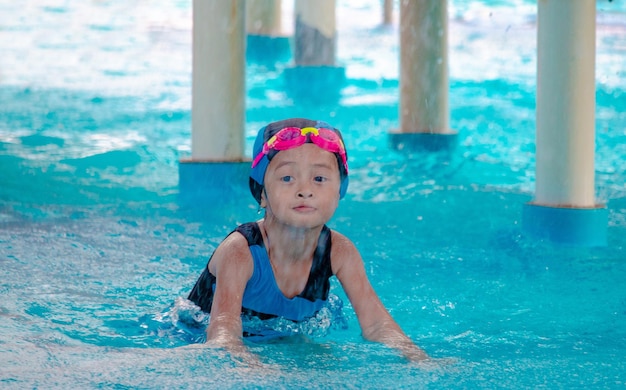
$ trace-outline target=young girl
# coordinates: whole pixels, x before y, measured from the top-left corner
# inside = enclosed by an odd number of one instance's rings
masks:
[[[366,275],[362,259],[357,249],[349,239],[324,225],[333,215],[348,186],[348,168],[346,151],[340,132],[326,123],[302,119],[290,119],[268,124],[259,131],[253,150],[253,160],[249,183],[252,194],[266,213],[261,221],[241,225],[218,246],[188,297],[211,316],[207,330],[207,340],[234,350],[244,349],[242,337],[272,336],[261,332],[252,333],[242,327],[242,315],[256,316],[261,320],[280,317],[297,322],[313,317],[327,302],[330,285],[329,278],[335,274],[344,289],[356,313],[363,335],[366,339],[384,343],[398,350],[411,360],[425,360],[428,356],[410,340],[391,317],[374,291]]]

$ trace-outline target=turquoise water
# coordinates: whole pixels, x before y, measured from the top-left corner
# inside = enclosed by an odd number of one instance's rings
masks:
[[[452,127],[459,131],[459,144],[453,155],[397,154],[387,147],[387,131],[397,126],[397,27],[379,27],[378,1],[338,2],[339,31],[338,58],[349,79],[338,105],[306,105],[291,101],[281,74],[285,64],[269,67],[251,64],[247,72],[247,152],[257,129],[268,121],[296,115],[329,120],[344,132],[350,155],[351,187],[330,225],[348,235],[363,253],[368,274],[385,305],[407,333],[434,358],[455,358],[455,363],[432,367],[411,365],[383,346],[363,341],[351,307],[336,282],[332,289],[343,301],[347,330],[340,327],[310,340],[250,345],[268,367],[253,368],[232,361],[224,351],[192,343],[178,320],[188,312],[183,301],[214,248],[236,224],[258,218],[256,207],[244,184],[225,181],[225,188],[191,204],[180,200],[178,185],[178,161],[190,155],[190,55],[191,3],[186,1],[119,2],[50,1],[0,4],[0,281],[0,383],[3,388],[168,388],[187,387],[252,388],[308,387],[327,388],[537,388],[623,388],[626,382],[626,294],[623,285],[626,275],[626,146],[625,8],[623,2],[598,1],[597,110],[597,195],[609,208],[608,247],[591,249],[562,247],[524,237],[520,225],[523,204],[532,199],[534,184],[535,7],[531,1],[502,2],[450,1],[450,98]]]

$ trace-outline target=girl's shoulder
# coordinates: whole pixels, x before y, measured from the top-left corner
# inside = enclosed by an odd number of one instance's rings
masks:
[[[336,230],[332,229],[330,229],[331,237],[333,248],[334,249],[335,247],[342,248],[352,248],[356,249],[356,248],[353,242],[346,236]]]
[[[248,238],[241,233],[236,231],[234,231],[221,242],[215,251],[209,264],[209,269],[211,273],[216,274],[216,268],[222,265],[222,263],[228,264],[228,266],[241,267],[247,268],[252,266],[252,259],[249,247]]]
[[[347,265],[349,266],[362,262],[361,255],[353,242],[343,234],[331,229],[331,238],[332,242],[331,253],[331,262],[334,275],[343,267]]]

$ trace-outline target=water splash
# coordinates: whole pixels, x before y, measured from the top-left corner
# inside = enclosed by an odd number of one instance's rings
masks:
[[[266,320],[261,320],[257,317],[250,316],[243,318],[243,324],[244,330],[252,334],[258,334],[267,335],[273,338],[277,337],[296,336],[298,335],[316,338],[327,336],[332,330],[339,329],[347,329],[347,321],[342,312],[343,302],[337,295],[330,294],[326,305],[314,316],[305,321],[297,322],[291,321],[287,319],[279,317]],[[253,341],[259,341],[264,338],[254,338]]]
[[[169,340],[174,344],[191,344],[202,343],[206,341],[206,328],[209,322],[209,315],[202,310],[192,302],[182,297],[178,297],[170,308],[150,318],[145,318],[141,326],[149,333]]]
[[[244,332],[257,335],[264,335],[260,337],[247,338],[252,341],[266,341],[271,339],[295,336],[304,336],[314,338],[326,337],[332,330],[347,329],[349,323],[343,314],[343,301],[336,295],[330,294],[326,305],[314,316],[304,321],[296,322],[280,317],[262,320],[254,316],[243,316],[242,321]],[[143,317],[141,327],[145,329],[147,334],[157,336],[160,340],[165,339],[177,346],[188,344],[204,343],[206,339],[206,329],[210,321],[210,316],[191,301],[182,297],[178,297],[170,308],[156,315]]]

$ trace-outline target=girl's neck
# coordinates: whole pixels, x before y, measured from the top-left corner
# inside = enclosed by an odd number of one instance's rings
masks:
[[[319,237],[322,227],[310,229],[304,228],[296,228],[281,223],[272,218],[266,219],[259,221],[265,244],[267,250],[271,260],[275,262],[279,261],[286,263],[307,261],[312,259],[314,252],[317,247]]]

